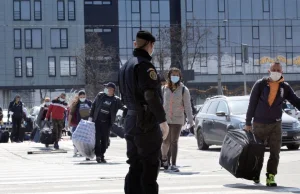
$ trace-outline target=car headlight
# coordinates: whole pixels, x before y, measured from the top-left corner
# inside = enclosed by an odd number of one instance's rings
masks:
[[[293,125],[293,129],[300,129],[300,122],[298,121],[296,122],[294,122]]]
[[[245,122],[241,122],[239,125],[240,130],[241,129],[245,129],[246,122],[245,124]]]

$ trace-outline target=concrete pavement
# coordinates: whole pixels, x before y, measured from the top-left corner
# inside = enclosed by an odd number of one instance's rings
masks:
[[[116,138],[111,138],[111,145],[108,150],[106,156],[108,164],[98,164],[94,161],[86,161],[81,157],[73,158],[72,141],[64,141],[60,142],[60,148],[68,151],[68,153],[42,154],[36,154],[28,155],[26,151],[37,151],[45,148],[40,144],[27,142],[18,144],[0,144],[0,194],[20,193],[33,194],[102,194],[119,194],[123,193],[123,182],[128,169],[125,152],[126,148],[125,140]],[[178,163],[181,173],[169,173],[162,170],[158,179],[161,194],[197,194],[212,193],[225,194],[248,193],[252,194],[259,193],[300,193],[300,151],[288,151],[284,148],[281,154],[281,160],[279,170],[279,174],[276,178],[280,186],[276,188],[268,188],[262,185],[255,185],[250,181],[235,178],[219,166],[218,162],[220,147],[213,147],[208,151],[198,151],[195,137],[180,137]],[[262,174],[262,183],[265,184],[265,165]],[[270,154],[266,153],[265,164],[269,155]]]

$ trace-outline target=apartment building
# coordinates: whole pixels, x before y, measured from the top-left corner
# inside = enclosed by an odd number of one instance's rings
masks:
[[[11,100],[15,93],[30,92],[27,99],[22,99],[31,103],[35,102],[35,94],[40,89],[50,89],[53,91],[56,89],[67,89],[83,87],[85,80],[81,66],[77,63],[76,56],[79,48],[84,47],[84,0],[2,0],[0,3],[0,61],[0,105],[4,106]]]

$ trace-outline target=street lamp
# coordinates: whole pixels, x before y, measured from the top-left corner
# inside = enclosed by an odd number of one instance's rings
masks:
[[[223,93],[221,81],[221,42],[220,31],[220,27],[218,24],[218,95],[222,95]],[[228,20],[223,20],[223,24],[225,24],[227,21]]]

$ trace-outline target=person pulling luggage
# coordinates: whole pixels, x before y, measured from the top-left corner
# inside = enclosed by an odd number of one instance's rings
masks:
[[[90,116],[88,120],[95,123],[96,133],[96,143],[95,147],[96,161],[99,163],[106,163],[104,155],[108,147],[110,131],[112,124],[115,122],[117,113],[119,109],[125,109],[119,97],[115,96],[115,92],[116,86],[114,83],[110,82],[104,85],[105,87],[104,92],[100,92],[96,97],[94,101],[90,112]]]
[[[250,101],[246,117],[246,124],[245,131],[253,131],[256,137],[263,141],[269,140],[268,141],[270,149],[270,155],[267,166],[266,181],[266,186],[277,186],[275,179],[277,172],[279,161],[280,155],[279,157],[282,141],[282,128],[281,124],[282,112],[282,106],[284,101],[287,100],[294,106],[298,109],[300,109],[300,98],[296,95],[291,87],[288,83],[284,81],[283,73],[281,64],[278,61],[270,65],[269,73],[269,77],[258,80],[254,85],[251,92],[250,97]],[[260,183],[260,178],[255,176],[254,181],[256,183]],[[253,124],[251,123],[253,118]]]
[[[53,131],[54,144],[54,148],[56,149],[59,149],[59,147],[58,143],[61,137],[62,133],[62,129],[64,128],[64,124],[65,110],[66,110],[68,105],[65,101],[66,97],[66,93],[62,93],[58,98],[54,99],[49,107],[45,120],[45,121],[49,121],[51,115],[52,119]]]

